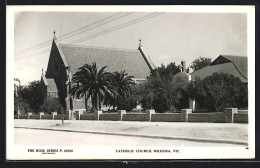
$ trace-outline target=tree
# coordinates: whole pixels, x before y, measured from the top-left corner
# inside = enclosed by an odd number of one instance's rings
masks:
[[[97,110],[99,106],[99,110],[101,110],[101,102],[104,101],[104,100],[106,96],[110,96],[112,97],[114,93],[113,90],[113,86],[111,83],[111,79],[113,75],[110,73],[105,71],[106,66],[102,67],[98,72],[96,64],[94,61],[92,65],[90,65],[86,64],[78,69],[78,71],[74,74],[72,79],[73,85],[71,89],[70,90],[70,94],[74,97],[79,98],[85,96],[85,103],[91,97],[92,102],[92,106]]]
[[[131,96],[131,85],[135,84],[134,83],[133,79],[132,81],[133,76],[128,76],[128,75],[125,71],[118,72],[114,72],[113,77],[111,82],[113,85],[115,89],[116,93],[114,98],[111,98],[114,104],[113,105],[114,107],[117,106],[119,110],[120,109],[131,109],[132,106],[134,108],[136,105],[133,101],[134,101]],[[128,102],[130,103],[128,104],[127,102]],[[129,100],[127,101],[125,100]],[[133,105],[135,104],[135,106]]]
[[[124,71],[126,70],[119,72],[114,72],[114,75],[113,84],[115,87],[117,91],[119,97],[124,98],[130,94],[131,92],[131,87],[130,87],[133,83],[134,85],[133,76],[128,76],[128,74]]]
[[[175,75],[180,72],[180,68],[179,70],[178,66],[175,65],[175,62],[172,62],[165,67],[165,65],[161,64],[161,67],[159,67],[152,71],[151,75],[149,76],[152,77],[159,77],[154,74],[158,74],[157,75],[159,74],[163,81],[166,82],[170,80],[171,80],[171,78]]]
[[[152,72],[145,83],[142,84],[137,86],[137,88],[133,91],[138,93],[133,95],[137,95],[139,94],[138,99],[142,106],[145,110],[148,109],[154,108],[157,112],[162,112],[166,111],[171,110],[175,108],[179,109],[180,108],[186,107],[188,103],[188,96],[184,94],[186,93],[186,85],[179,85],[173,82],[173,78],[176,74],[180,72],[180,69],[174,64],[176,63],[171,63],[166,66],[162,65],[153,71]]]
[[[135,99],[135,100],[137,104],[141,103],[143,109],[145,110],[150,109],[152,108],[153,92],[151,92],[151,88],[148,82],[146,80],[145,82],[138,85],[133,85],[131,86],[132,94],[132,98]]]
[[[62,107],[60,102],[58,98],[47,98],[43,101],[45,102],[41,105],[40,109],[45,112],[49,113],[57,111],[59,113],[61,113],[61,107]]]
[[[29,112],[33,110],[31,109],[29,104],[22,100],[15,99],[14,104],[14,114],[18,114],[18,109],[19,107],[20,114],[27,114],[25,113]]]
[[[202,68],[207,66],[212,62],[211,59],[212,58],[200,57],[199,58],[194,60],[191,65],[190,67],[195,71],[196,71]]]
[[[130,96],[128,97],[127,97],[123,99],[118,100],[117,103],[117,110],[123,110],[130,111],[136,107],[137,106],[137,102],[135,98],[131,96]]]
[[[31,81],[27,86],[23,86],[19,87],[18,91],[19,99],[25,103],[29,104],[29,107],[35,112],[39,112],[40,108],[41,104],[42,105],[45,98],[45,94],[43,86],[40,83],[40,81]]]
[[[18,85],[15,83],[14,83],[15,97],[19,96],[18,95],[18,89],[21,83],[21,82],[18,78],[14,78],[14,82],[19,82],[18,83]]]
[[[233,75],[222,73],[214,73],[214,74],[205,78],[201,80],[197,78],[196,80],[190,83],[187,89],[187,91],[190,97],[195,99],[200,104],[202,108],[206,108],[211,111],[224,111],[226,107],[227,108],[234,107],[247,107],[248,103],[248,90],[247,85],[243,84],[238,77],[234,77]]]

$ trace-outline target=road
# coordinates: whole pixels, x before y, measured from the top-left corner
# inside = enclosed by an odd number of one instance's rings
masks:
[[[34,146],[32,145],[41,146],[132,146],[136,147],[140,146],[141,147],[152,146],[179,147],[222,147],[229,146],[227,147],[236,146],[242,146],[240,145],[230,144],[212,143],[198,142],[178,140],[156,139],[151,138],[133,137],[120,136],[112,135],[94,134],[86,133],[66,132],[62,131],[40,130],[31,129],[15,128],[14,131],[14,144],[17,146]]]

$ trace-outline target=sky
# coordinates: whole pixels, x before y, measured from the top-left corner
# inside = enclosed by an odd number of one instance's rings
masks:
[[[128,49],[137,49],[139,45],[139,39],[142,38],[142,45],[146,53],[156,66],[166,65],[173,61],[178,65],[181,61],[185,61],[188,66],[197,58],[202,57],[217,58],[220,54],[225,55],[230,55],[247,56],[247,15],[242,13],[190,13],[166,12],[161,14],[106,34],[77,43],[75,45],[115,48]],[[14,16],[14,53],[18,52],[36,45],[53,39],[53,31],[55,30],[55,34],[60,43],[69,43],[78,39],[92,35],[112,28],[138,18],[151,14],[153,12],[143,12],[125,13],[116,14],[119,12],[16,12]],[[46,52],[42,54],[36,55],[34,54],[51,49],[51,43],[44,47],[33,50],[24,54],[18,53],[14,55],[14,77],[19,78],[23,85],[34,80],[40,80],[42,68],[46,71],[50,52]],[[81,30],[85,32],[64,40],[59,39],[59,36],[73,31],[101,20],[112,15],[117,16],[122,16],[122,18],[115,20],[98,27],[90,26]],[[105,21],[98,23],[100,24],[105,23]]]

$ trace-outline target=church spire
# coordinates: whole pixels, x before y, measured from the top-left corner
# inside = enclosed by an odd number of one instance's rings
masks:
[[[56,39],[55,33],[56,33],[55,29],[53,32],[54,35],[53,38]]]
[[[140,44],[139,42],[139,47],[142,47],[141,42],[141,37],[139,40]]]
[[[140,41],[138,49],[143,57],[151,72],[154,68],[152,67],[151,60],[148,60],[148,57],[147,57],[141,44],[141,40],[140,38],[139,43]]]

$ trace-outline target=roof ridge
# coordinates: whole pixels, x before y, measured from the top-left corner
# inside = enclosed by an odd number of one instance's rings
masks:
[[[241,71],[240,69],[234,61],[232,61],[232,62],[237,69],[244,78],[248,79]]]
[[[247,56],[243,56],[239,55],[241,56],[233,55],[220,55],[218,56],[223,56],[223,57],[227,56],[234,57],[242,57],[247,58]]]
[[[79,45],[65,44],[60,44],[62,43],[58,44],[61,46],[76,47],[86,48],[101,49],[105,49],[116,50],[131,51],[138,51],[138,49],[131,49],[117,48],[104,47],[98,46],[87,46]]]

